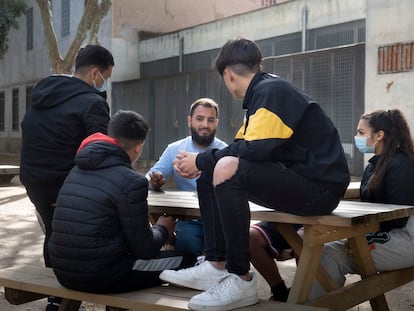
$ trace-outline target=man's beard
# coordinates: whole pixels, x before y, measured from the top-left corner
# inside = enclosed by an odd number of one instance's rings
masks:
[[[208,147],[213,141],[215,136],[215,132],[217,131],[213,130],[208,136],[202,136],[198,134],[197,130],[193,127],[190,128],[193,142],[197,145],[204,147]]]

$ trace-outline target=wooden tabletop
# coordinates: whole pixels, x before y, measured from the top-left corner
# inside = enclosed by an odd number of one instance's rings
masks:
[[[347,227],[369,221],[384,221],[414,215],[414,206],[372,203],[342,200],[334,211],[330,215],[314,216],[300,216],[292,214],[280,212],[275,213],[275,210],[264,207],[250,202],[251,220],[267,221],[271,221],[283,223],[316,224],[343,226]],[[190,217],[200,217],[197,194],[196,192],[182,191],[164,191],[160,192],[150,191],[148,197],[148,203],[151,214],[161,214],[165,213],[170,215]]]

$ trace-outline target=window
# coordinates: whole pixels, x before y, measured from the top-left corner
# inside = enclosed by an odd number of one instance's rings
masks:
[[[5,129],[5,92],[0,92],[0,131],[4,131]]]
[[[405,43],[397,43],[385,46],[378,47],[378,74],[394,73],[403,72],[414,71],[414,42],[407,42]]]
[[[28,110],[31,104],[32,94],[33,90],[33,86],[28,86],[26,89],[26,111]]]
[[[29,51],[33,49],[33,8],[29,8],[26,12],[26,47],[27,51]]]
[[[61,31],[62,37],[67,36],[70,34],[70,1],[68,0],[62,0],[61,15]]]
[[[12,94],[12,130],[14,131],[18,131],[19,129],[19,89],[15,88],[17,89],[13,89]]]
[[[277,2],[277,0],[262,0],[262,7],[266,7],[275,5]]]

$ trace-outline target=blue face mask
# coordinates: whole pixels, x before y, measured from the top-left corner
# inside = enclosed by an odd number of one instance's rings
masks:
[[[95,80],[94,82],[93,80],[94,84],[94,88],[100,92],[105,92],[107,90],[108,86],[108,81],[104,79],[100,72],[98,70],[98,73],[102,79],[103,81],[103,83],[101,87],[98,87],[97,88]]]
[[[367,146],[367,137],[361,136],[355,136],[354,139],[355,144],[359,151],[363,153],[374,153],[375,151],[375,143],[371,146]]]

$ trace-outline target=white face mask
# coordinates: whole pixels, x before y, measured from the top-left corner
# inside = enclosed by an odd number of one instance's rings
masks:
[[[99,74],[103,81],[103,83],[101,87],[100,88],[96,86],[96,82],[94,81],[93,80],[94,86],[94,88],[100,92],[105,92],[107,90],[108,86],[108,81],[103,78],[102,74],[98,71],[98,75]]]

